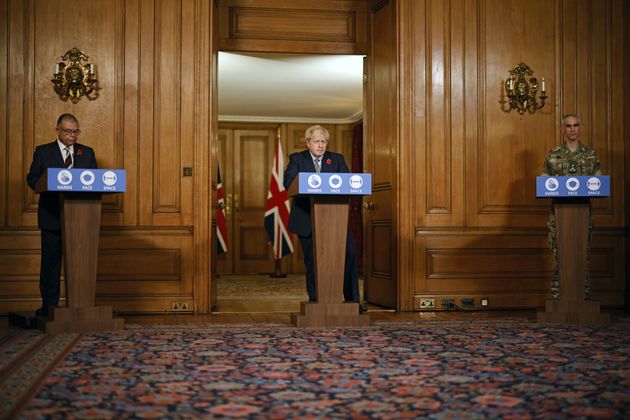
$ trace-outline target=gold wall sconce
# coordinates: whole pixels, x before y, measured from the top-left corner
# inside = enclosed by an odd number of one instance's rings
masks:
[[[509,72],[510,76],[505,82],[505,88],[506,94],[509,100],[510,109],[516,109],[522,115],[527,111],[532,114],[537,110],[543,107],[547,98],[546,93],[546,86],[544,77],[542,77],[541,84],[541,95],[539,96],[540,102],[537,102],[536,95],[538,91],[538,80],[534,77],[527,79],[526,76],[530,76],[534,73],[526,64],[520,63]]]
[[[59,60],[56,64],[56,69],[52,81],[56,93],[65,101],[69,99],[74,103],[78,102],[82,96],[86,96],[90,100],[95,99],[98,95],[96,91],[98,90],[97,84],[95,64],[88,62],[89,58],[85,53],[75,47],[66,52]],[[81,63],[85,60],[85,64]]]

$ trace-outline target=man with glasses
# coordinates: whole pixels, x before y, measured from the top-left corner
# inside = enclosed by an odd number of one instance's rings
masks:
[[[38,208],[38,226],[41,231],[40,293],[42,300],[42,307],[35,312],[39,316],[46,316],[50,307],[57,306],[60,298],[60,282],[62,255],[62,242],[59,193],[54,192],[45,192],[40,194]],[[94,149],[76,142],[80,133],[78,120],[71,114],[62,114],[57,121],[56,129],[57,139],[52,142],[36,147],[29,172],[26,178],[28,184],[33,190],[41,176],[50,168],[97,168]]]
[[[329,139],[329,134],[327,130],[319,125],[313,125],[306,130],[305,135],[307,150],[290,155],[288,164],[284,174],[284,187],[288,188],[299,172],[327,172],[348,173],[349,169],[342,155],[326,150]],[[298,235],[304,254],[304,262],[306,269],[306,286],[310,302],[317,302],[317,296],[315,282],[315,267],[313,250],[310,198],[306,197],[293,197],[288,226],[290,231]],[[346,302],[360,302],[355,244],[352,236],[349,231],[347,235],[344,276],[343,293]],[[363,304],[359,304],[360,313],[364,313],[368,310]]]

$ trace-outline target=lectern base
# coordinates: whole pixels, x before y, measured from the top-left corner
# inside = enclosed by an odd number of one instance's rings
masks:
[[[291,313],[291,320],[292,324],[298,327],[344,327],[365,326],[369,326],[369,315],[359,313],[359,303],[338,303],[336,304],[301,302],[301,313]]]
[[[581,300],[583,301],[555,300],[546,300],[545,311],[537,313],[537,321],[540,323],[580,324],[581,325],[603,325],[611,322],[609,314],[600,314],[600,302],[589,301]]]
[[[111,306],[95,306],[93,307],[72,308],[62,307],[57,307],[51,310],[48,317],[38,317],[38,326],[41,331],[51,334],[68,333],[80,333],[121,330],[124,326],[124,319],[113,317]]]

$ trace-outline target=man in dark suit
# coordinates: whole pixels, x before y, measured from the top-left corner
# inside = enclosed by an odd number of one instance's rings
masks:
[[[60,281],[62,256],[63,252],[60,213],[60,198],[58,193],[52,192],[45,192],[40,194],[38,208],[38,226],[41,232],[40,294],[42,299],[42,307],[36,311],[36,315],[43,316],[48,315],[48,308],[58,305],[60,294]],[[29,172],[26,177],[28,185],[34,189],[41,176],[50,168],[97,168],[94,150],[91,148],[75,142],[81,133],[78,121],[72,114],[63,114],[58,118],[56,127],[57,139],[53,142],[36,147]]]
[[[330,172],[347,173],[349,170],[342,155],[326,150],[329,138],[329,134],[326,129],[318,125],[314,125],[306,130],[305,134],[307,149],[301,152],[290,154],[289,162],[284,174],[284,187],[288,188],[299,172]],[[288,226],[289,230],[298,235],[304,254],[304,262],[306,269],[306,286],[310,302],[315,302],[317,298],[315,283],[315,267],[313,250],[310,198],[306,197],[293,197]],[[360,302],[356,253],[354,241],[350,232],[347,234],[343,291],[345,302]],[[366,312],[365,306],[360,304],[360,312]]]

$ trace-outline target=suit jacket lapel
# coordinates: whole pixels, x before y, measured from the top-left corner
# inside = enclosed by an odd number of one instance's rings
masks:
[[[56,140],[49,144],[50,150],[50,154],[51,158],[54,158],[54,162],[55,161],[51,167],[56,167],[61,168],[65,167],[64,158],[61,150],[58,145],[57,140]]]
[[[327,164],[326,162],[329,158],[330,157],[329,152],[325,152],[321,159],[321,172],[335,172],[331,170],[331,164]]]
[[[83,168],[84,166],[84,161],[83,163],[85,151],[84,153],[84,151],[80,145],[75,143],[74,148],[74,168]]]
[[[303,158],[304,158],[304,162],[305,168],[304,172],[316,172],[316,171],[312,156],[308,150],[305,150]]]

